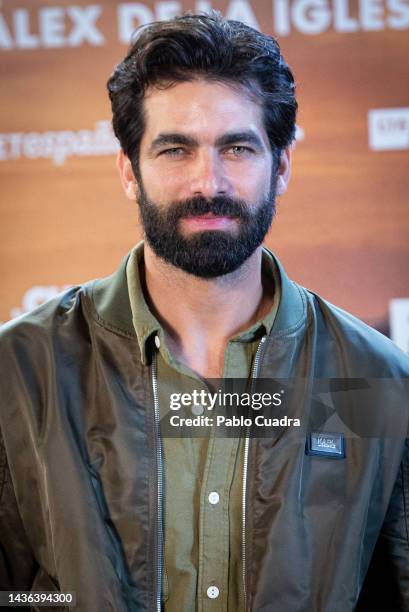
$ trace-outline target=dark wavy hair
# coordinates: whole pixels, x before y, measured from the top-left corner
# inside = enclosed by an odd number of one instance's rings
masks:
[[[167,21],[155,22],[142,26],[135,31],[130,49],[122,62],[117,65],[107,84],[112,107],[114,131],[124,152],[131,161],[134,170],[138,171],[139,149],[145,126],[143,103],[145,92],[151,86],[166,88],[180,82],[191,81],[198,78],[244,87],[251,96],[262,105],[264,126],[276,161],[281,151],[294,140],[295,132],[295,123],[297,107],[294,77],[281,54],[279,45],[273,37],[264,34],[238,21],[227,20],[214,10],[211,14],[187,14]]]

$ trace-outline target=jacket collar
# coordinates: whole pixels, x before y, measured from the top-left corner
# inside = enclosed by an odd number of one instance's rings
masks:
[[[282,265],[278,259],[267,247],[263,246],[263,248],[269,251],[273,257],[277,266],[281,281],[281,298],[276,317],[271,334],[273,336],[284,336],[293,332],[307,322],[307,307],[306,290],[288,277]]]
[[[129,336],[136,337],[132,318],[132,314],[128,291],[126,268],[129,257],[129,253],[122,261],[118,269],[111,276],[87,283],[85,290],[90,297],[92,302],[94,314],[99,323],[108,329]],[[271,253],[275,259],[281,280],[281,298],[271,335],[276,336],[283,336],[293,332],[306,321],[306,300],[303,290],[295,283],[288,278],[283,267],[275,255]]]

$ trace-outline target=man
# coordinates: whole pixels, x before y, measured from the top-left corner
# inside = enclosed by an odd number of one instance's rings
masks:
[[[215,15],[191,15],[141,28],[126,58],[118,65],[108,83],[115,131],[121,146],[117,167],[127,196],[138,201],[145,237],[113,276],[76,288],[2,329],[1,416],[0,580],[2,589],[75,592],[78,610],[337,612],[372,609],[384,599],[387,610],[409,610],[408,500],[409,466],[405,442],[408,420],[403,387],[409,371],[408,359],[392,343],[351,316],[290,281],[274,256],[261,246],[274,215],[276,197],[288,186],[296,109],[293,77],[274,40],[244,25]],[[167,436],[164,426],[172,391],[216,389],[218,379],[287,380],[294,393],[287,409],[303,423],[302,435],[291,426],[266,436],[219,436],[214,425],[205,437]],[[334,413],[323,399],[336,385],[342,400]],[[331,387],[311,392],[315,381],[330,381]],[[192,407],[193,414],[204,415],[200,402]],[[370,403],[361,398],[375,385]],[[348,393],[357,380],[357,394]],[[379,387],[372,381],[388,381]]]

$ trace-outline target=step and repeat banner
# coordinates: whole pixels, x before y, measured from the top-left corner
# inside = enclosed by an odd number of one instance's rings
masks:
[[[114,163],[118,145],[111,131],[106,79],[125,53],[132,33],[139,24],[173,17],[187,10],[207,11],[212,8],[277,37],[297,80],[299,107],[297,138],[293,160],[293,177],[288,193],[278,201],[278,215],[266,241],[294,279],[388,334],[393,326],[409,345],[409,314],[403,298],[409,297],[409,217],[408,210],[409,162],[409,0],[264,0],[127,2],[103,1],[98,2],[50,0],[1,0],[0,5],[0,58],[2,69],[2,111],[0,119],[0,163],[1,185],[0,230],[0,322],[15,317],[73,284],[109,274],[141,236],[136,206],[123,196]],[[391,301],[399,306],[400,325],[391,325],[389,314]]]

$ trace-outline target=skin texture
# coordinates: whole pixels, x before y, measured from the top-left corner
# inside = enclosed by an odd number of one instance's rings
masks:
[[[149,89],[145,97],[146,128],[142,138],[140,152],[140,172],[147,197],[158,205],[165,207],[171,202],[200,195],[210,199],[218,195],[227,195],[245,200],[249,207],[255,207],[269,192],[273,160],[268,138],[263,125],[261,108],[245,91],[228,85],[200,80],[178,84],[167,89]],[[169,348],[177,358],[205,378],[222,377],[224,352],[229,338],[264,316],[271,306],[273,295],[271,287],[264,287],[261,272],[261,247],[235,272],[211,279],[204,279],[193,276],[159,258],[145,242],[145,269],[146,297],[151,308],[164,327]],[[235,219],[213,217],[202,221],[187,219],[182,220],[180,230],[187,235],[203,228],[235,232],[237,228]],[[129,160],[121,150],[118,156],[118,168],[126,196],[133,200],[138,198],[138,186]],[[290,176],[291,159],[289,147],[282,154],[277,177],[277,195],[282,195],[286,190]],[[252,134],[256,143],[246,138],[231,139],[226,143],[226,136],[245,132]],[[158,142],[158,138],[165,133],[173,137]]]

